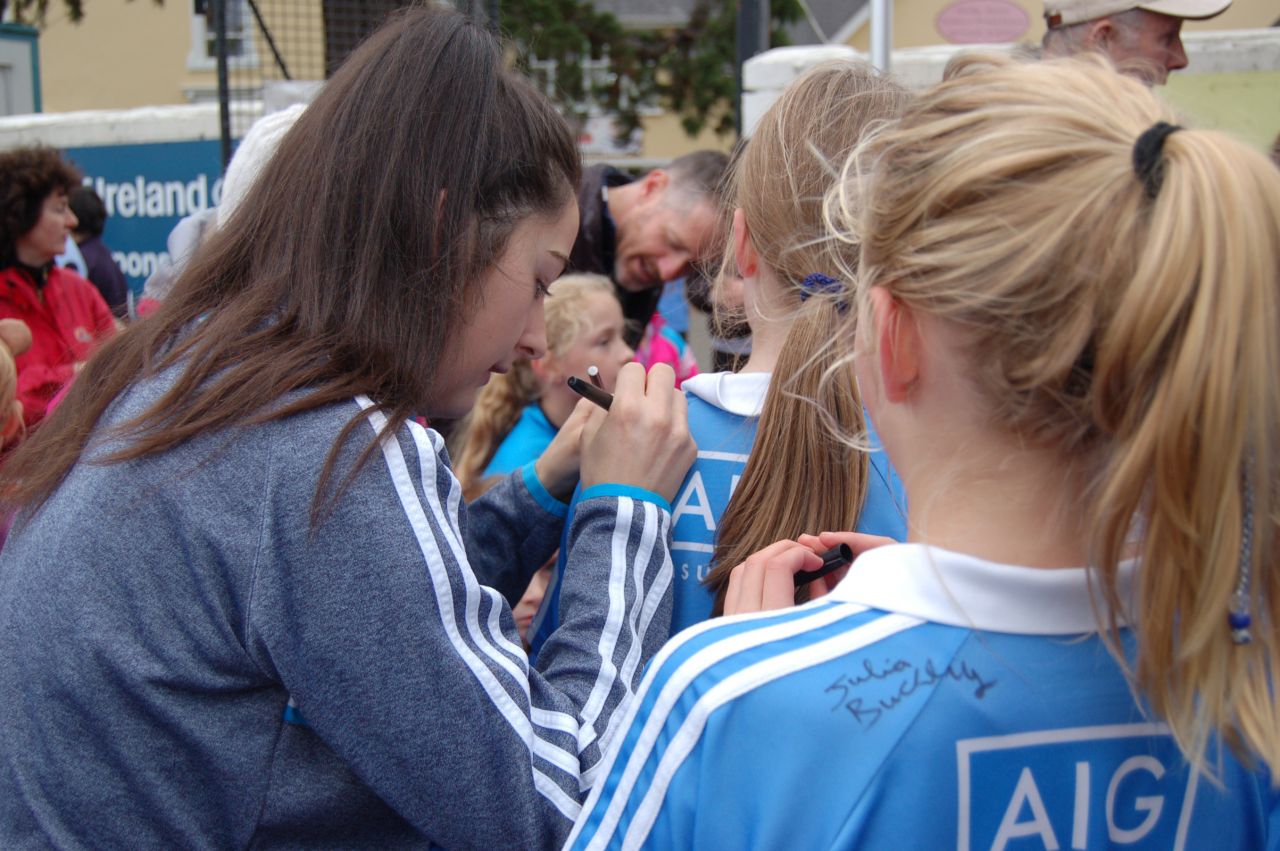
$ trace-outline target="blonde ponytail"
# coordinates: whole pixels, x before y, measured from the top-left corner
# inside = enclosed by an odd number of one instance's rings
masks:
[[[880,286],[913,311],[946,320],[962,334],[967,376],[996,427],[1087,471],[1079,505],[1112,649],[1155,714],[1165,720],[1190,761],[1205,769],[1207,741],[1215,733],[1280,769],[1280,719],[1275,692],[1278,637],[1276,565],[1280,348],[1280,176],[1262,155],[1221,134],[1184,129],[1167,136],[1148,180],[1135,169],[1135,144],[1152,125],[1177,119],[1150,91],[1094,58],[1015,65],[1001,57],[969,57],[954,64],[943,83],[923,94],[897,125],[857,151],[835,206],[851,240],[862,240],[861,292]],[[1241,577],[1248,577],[1252,643],[1236,645],[1228,618]],[[1122,560],[1138,556],[1136,600],[1125,599],[1117,582]],[[1118,628],[1127,621],[1136,635],[1137,657],[1130,669],[1118,647]]]
[[[1162,184],[1144,215],[1146,235],[1132,279],[1145,285],[1127,287],[1097,344],[1095,417],[1112,446],[1090,513],[1090,527],[1097,530],[1097,559],[1112,606],[1116,610],[1114,571],[1125,555],[1134,516],[1143,518],[1140,573],[1136,605],[1139,650],[1134,679],[1157,714],[1166,719],[1189,754],[1199,755],[1215,730],[1240,739],[1273,767],[1280,766],[1280,716],[1274,695],[1275,665],[1280,648],[1274,616],[1277,610],[1275,489],[1280,363],[1277,288],[1280,283],[1280,180],[1261,156],[1242,156],[1239,143],[1211,132],[1182,131],[1167,137],[1162,155]],[[1248,577],[1251,644],[1236,645],[1228,621],[1241,575]],[[1249,545],[1242,540],[1245,524],[1252,526]]]

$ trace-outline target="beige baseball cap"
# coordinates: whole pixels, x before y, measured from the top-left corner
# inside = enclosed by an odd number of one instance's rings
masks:
[[[1112,15],[1134,9],[1139,9],[1184,19],[1206,19],[1214,17],[1226,10],[1233,0],[1156,0],[1152,2],[1136,2],[1132,0],[1045,0],[1045,17],[1049,28],[1066,26]]]

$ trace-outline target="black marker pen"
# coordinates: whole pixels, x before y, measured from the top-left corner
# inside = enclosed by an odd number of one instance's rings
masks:
[[[568,386],[575,392],[608,411],[613,400],[612,394],[576,376],[570,376],[567,380]]]
[[[850,546],[846,544],[841,544],[821,554],[823,561],[822,567],[811,571],[801,571],[794,574],[794,585],[798,587],[825,576],[852,563],[854,559],[854,554]]]

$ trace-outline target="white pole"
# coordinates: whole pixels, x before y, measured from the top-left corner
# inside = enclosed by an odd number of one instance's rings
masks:
[[[871,53],[873,66],[882,72],[890,71],[892,43],[892,0],[871,0]]]

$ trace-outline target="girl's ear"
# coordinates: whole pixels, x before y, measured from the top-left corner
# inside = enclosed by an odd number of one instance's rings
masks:
[[[759,258],[758,253],[751,238],[744,212],[741,208],[736,208],[733,214],[732,233],[734,259],[740,276],[744,278],[755,277],[758,272]]]
[[[873,287],[869,294],[873,316],[874,340],[878,357],[878,365],[886,400],[900,404],[907,399],[920,374],[922,343],[917,323],[911,311],[882,287]]]

